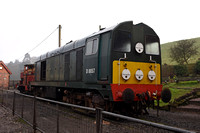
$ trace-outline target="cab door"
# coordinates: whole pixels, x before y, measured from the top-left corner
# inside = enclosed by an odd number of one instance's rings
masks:
[[[88,38],[86,41],[86,46],[84,58],[84,68],[83,66],[84,72],[83,70],[84,76],[84,82],[89,83],[95,83],[97,82],[98,70],[98,54],[99,40],[99,36],[95,36],[95,37]]]
[[[98,74],[98,80],[103,81],[107,81],[108,79],[109,72],[109,68],[110,62],[109,64],[110,54],[110,43],[111,43],[110,39],[111,41],[110,36],[110,32],[106,32],[108,33],[103,33],[100,38],[99,53],[99,64],[98,62],[99,66],[98,64],[99,69]]]

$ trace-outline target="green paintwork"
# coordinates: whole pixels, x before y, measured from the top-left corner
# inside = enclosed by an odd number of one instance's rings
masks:
[[[125,60],[129,61],[140,62],[149,62],[151,56],[144,53],[138,54],[135,50],[135,44],[139,42],[145,45],[145,36],[148,35],[157,36],[153,29],[146,25],[142,23],[135,25],[133,25],[132,21],[127,21],[129,22],[124,22],[110,28],[105,29],[91,35],[75,42],[69,42],[64,46],[49,53],[42,55],[36,63],[36,82],[31,82],[32,86],[49,86],[57,88],[71,88],[78,89],[97,90],[103,97],[107,97],[111,100],[113,99],[112,96],[111,88],[110,84],[112,83],[112,63],[114,60],[118,60],[124,56],[124,52],[118,52],[113,50],[114,44],[115,35],[116,31],[125,31],[131,34],[131,52],[126,53],[127,57]],[[98,49],[97,53],[90,55],[85,55],[87,41],[94,38],[98,39]],[[77,50],[82,49],[83,59],[78,60],[83,62],[78,64],[84,65],[81,67],[79,65],[79,69],[82,68],[83,69],[80,75],[82,77],[77,77],[79,76],[77,72]],[[40,81],[41,77],[41,62],[46,60],[46,78],[44,81]],[[161,59],[160,55],[152,55],[153,60],[161,64]],[[69,58],[64,57],[68,53]],[[64,59],[70,59],[70,62]],[[66,61],[69,65],[66,67]],[[66,72],[67,67],[69,68]]]

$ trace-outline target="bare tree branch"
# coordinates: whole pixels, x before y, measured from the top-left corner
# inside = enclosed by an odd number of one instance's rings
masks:
[[[182,41],[178,41],[176,45],[171,47],[170,50],[170,55],[169,55],[172,61],[176,61],[179,64],[184,64],[184,63],[188,64],[190,58],[198,53],[197,48],[197,47],[193,45],[197,42],[194,40],[180,40]]]

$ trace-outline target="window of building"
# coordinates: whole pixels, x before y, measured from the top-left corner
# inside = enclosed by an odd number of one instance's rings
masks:
[[[114,48],[115,51],[124,52],[131,52],[131,34],[129,32],[121,31],[116,31],[115,35]]]
[[[87,41],[86,46],[86,55],[89,55],[96,54],[98,49],[98,39],[97,38],[92,40]]]

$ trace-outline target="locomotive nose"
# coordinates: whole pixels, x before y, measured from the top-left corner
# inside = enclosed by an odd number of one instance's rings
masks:
[[[129,103],[133,102],[134,98],[134,93],[132,89],[128,88],[124,90],[122,96],[123,101],[127,102],[125,103]]]

